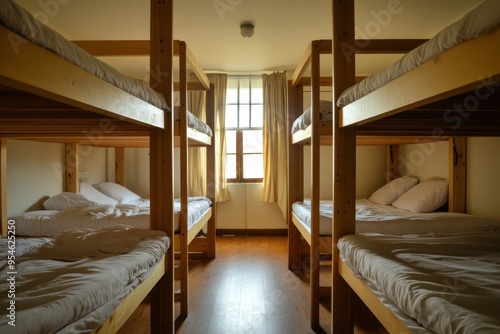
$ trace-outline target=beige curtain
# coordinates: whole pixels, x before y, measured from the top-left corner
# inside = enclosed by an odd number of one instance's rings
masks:
[[[264,146],[263,150],[264,156],[264,183],[262,197],[262,201],[269,202],[276,202],[286,218],[287,194],[287,132],[286,128],[287,102],[287,84],[286,73],[274,73],[270,75],[262,74],[263,84],[264,118],[263,127],[263,140]]]
[[[188,162],[189,160],[188,169],[189,187],[188,192],[189,196],[206,196],[206,148],[188,148]],[[199,119],[205,122],[206,120],[206,91],[188,91],[188,110]],[[197,81],[196,76],[191,72],[189,79],[189,81],[193,82]]]
[[[225,126],[225,112],[226,100],[227,78],[227,74],[208,74],[207,76],[214,85],[215,94],[214,98],[215,102],[214,133],[214,138],[216,161],[216,202],[223,202],[229,200],[229,196],[227,188],[226,173],[226,149]]]

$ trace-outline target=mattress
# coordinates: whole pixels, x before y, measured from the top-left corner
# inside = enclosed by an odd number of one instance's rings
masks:
[[[119,224],[123,224],[143,229],[150,229],[150,208],[148,200],[142,200],[134,203],[111,205],[88,206],[74,207],[63,211],[51,210],[45,210],[31,211],[9,218],[14,221],[17,236],[44,237],[52,237],[64,231],[83,228],[97,229],[105,227],[110,227]],[[202,197],[190,197],[188,200],[188,228],[190,228],[204,216],[211,206],[211,202],[208,198]],[[181,203],[179,199],[174,199],[174,230],[179,231]]]
[[[164,232],[130,228],[121,225],[95,231],[83,230],[76,230],[64,233],[53,239],[45,238],[16,239],[15,288],[15,298],[8,298],[8,292],[12,288],[7,280],[0,281],[0,306],[4,311],[11,305],[10,301],[15,299],[15,325],[16,333],[90,333],[112,315],[120,301],[147,277],[165,253],[171,242]],[[12,332],[12,319],[3,315],[0,319],[0,332],[6,333]],[[6,239],[0,239],[0,249],[3,254],[7,254],[8,247]],[[0,261],[1,272],[12,272],[7,267],[5,256]]]
[[[36,44],[44,48],[53,52],[71,63],[130,94],[159,108],[167,110],[168,108],[165,97],[149,87],[149,84],[144,81],[123,75],[111,66],[101,61],[67,40],[56,32],[42,24],[27,11],[12,0],[0,1],[0,24],[6,27]],[[194,116],[192,113],[188,112],[188,127],[195,129],[212,137],[212,130],[203,122]]]
[[[387,205],[376,204],[366,199],[358,199],[356,202],[356,233],[368,233],[372,232],[395,235],[437,233],[454,233],[470,231],[500,231],[500,222],[489,218],[467,214],[446,212],[414,213]],[[333,206],[332,201],[323,201],[320,201],[320,235],[332,236],[332,220]],[[310,201],[303,201],[292,204],[292,211],[296,216],[301,224],[310,232],[311,216],[311,206]]]
[[[305,130],[311,123],[311,117],[312,109],[313,108],[309,107],[293,122],[291,132],[293,134],[301,130]],[[326,100],[320,100],[320,109],[319,113],[321,121],[332,121],[333,109],[333,102]]]
[[[448,26],[427,42],[404,55],[400,60],[381,72],[372,75],[360,82],[360,83],[349,88],[343,92],[337,101],[337,106],[342,107],[366,95],[402,75],[408,72],[449,49],[467,40],[476,38],[487,33],[500,25],[500,2],[496,0],[485,0],[480,4],[466,14],[463,18]]]
[[[203,122],[195,116],[189,111],[187,111],[187,123],[189,128],[194,129],[209,136],[213,136],[213,132],[212,130],[207,124]],[[176,121],[180,119],[178,107],[174,107],[174,116]]]
[[[81,68],[107,82],[161,109],[169,109],[165,99],[162,95],[151,89],[147,83],[141,80],[122,75],[114,68],[99,60],[66,39],[56,32],[44,25],[34,17],[29,12],[12,0],[4,0],[0,2],[0,24],[6,27],[36,44],[58,55],[73,64]]]
[[[500,307],[500,232],[478,232],[438,235],[390,236],[373,234],[367,235],[349,235],[340,239],[338,245],[341,258],[357,277],[366,282],[368,286],[382,296],[384,302],[391,304],[430,332],[435,333],[500,333],[500,319],[497,314]]]

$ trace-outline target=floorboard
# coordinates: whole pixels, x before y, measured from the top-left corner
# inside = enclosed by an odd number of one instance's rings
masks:
[[[189,268],[189,316],[176,324],[177,333],[184,334],[212,333],[217,334],[233,333],[278,334],[301,333],[299,334],[315,333],[309,327],[309,286],[307,274],[291,272],[287,268],[287,236],[265,236],[217,236],[217,258],[212,260],[190,260]],[[142,334],[149,333],[149,306],[147,298],[120,331],[119,334]],[[320,317],[321,333],[330,333],[330,300],[325,300],[320,307]],[[321,269],[322,285],[328,285],[331,277],[331,264],[327,262]]]

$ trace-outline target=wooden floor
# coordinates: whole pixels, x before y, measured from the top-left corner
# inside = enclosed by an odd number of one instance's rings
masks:
[[[189,283],[189,316],[180,323],[176,324],[178,334],[214,333],[218,334],[233,333],[256,333],[260,334],[271,333],[315,333],[309,327],[309,287],[307,275],[292,272],[287,269],[287,236],[234,236],[234,237],[217,237],[217,258],[213,260],[190,260]],[[149,333],[149,307],[147,299],[118,333],[123,334],[138,334]],[[320,322],[322,329],[316,333],[330,333],[330,301],[326,300],[320,308]],[[322,284],[326,285],[330,281],[331,265],[322,266]]]

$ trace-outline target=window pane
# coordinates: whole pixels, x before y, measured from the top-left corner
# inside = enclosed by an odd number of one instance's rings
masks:
[[[239,79],[241,80],[240,81],[239,85],[240,89],[240,96],[239,94],[240,101],[238,102],[243,103],[250,103],[250,89],[249,85],[250,81],[248,77],[243,77]]]
[[[237,178],[235,177],[237,176],[236,169],[236,155],[228,154],[226,156],[226,178],[231,179]]]
[[[247,104],[241,105],[240,103],[239,114],[239,127],[242,128],[248,128],[250,125],[250,106]]]
[[[226,151],[228,154],[232,154],[236,153],[236,146],[237,148],[236,141],[236,131],[232,130],[227,130],[226,133]]]
[[[251,92],[252,104],[257,103],[262,104],[263,102],[262,77],[252,77],[251,82],[252,87]]]
[[[238,78],[234,78],[228,77],[227,86],[226,99],[226,103],[231,103],[235,104],[238,103]]]
[[[252,105],[251,116],[251,127],[259,127],[259,128],[263,127],[263,106],[261,105]]]
[[[226,105],[225,125],[228,128],[236,128],[238,125],[238,120],[237,105]]]
[[[263,145],[262,130],[245,130],[247,131],[243,131],[243,153],[262,153],[263,151]]]
[[[243,176],[245,178],[262,178],[263,176],[263,155],[261,154],[252,154],[250,155],[244,155],[243,158],[243,169],[244,167]]]

